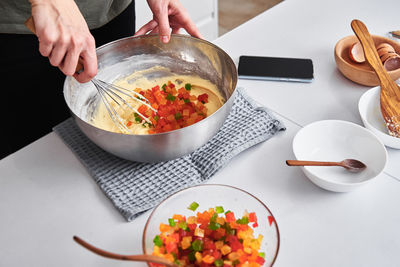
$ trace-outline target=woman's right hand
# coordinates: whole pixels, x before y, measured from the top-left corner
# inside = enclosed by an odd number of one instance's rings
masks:
[[[39,50],[42,55],[49,58],[50,64],[57,67],[66,75],[73,75],[78,82],[89,82],[97,73],[97,59],[95,41],[89,30],[87,24],[78,7],[73,0],[30,0],[32,8],[32,14],[35,24],[36,34],[39,40]],[[84,70],[78,74],[75,69],[80,58]]]

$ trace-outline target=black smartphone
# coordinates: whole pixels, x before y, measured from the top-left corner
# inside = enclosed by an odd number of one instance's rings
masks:
[[[311,82],[314,78],[312,59],[298,58],[268,57],[254,56],[240,56],[239,61],[238,72],[239,78],[248,79],[271,80],[282,81],[305,82]]]

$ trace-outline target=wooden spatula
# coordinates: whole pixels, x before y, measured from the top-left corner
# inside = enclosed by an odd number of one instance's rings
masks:
[[[381,111],[390,135],[395,137],[400,138],[400,87],[393,81],[384,68],[378,54],[373,40],[363,22],[356,20],[352,20],[351,26],[363,47],[365,57],[367,61],[379,78],[381,90],[380,99]]]

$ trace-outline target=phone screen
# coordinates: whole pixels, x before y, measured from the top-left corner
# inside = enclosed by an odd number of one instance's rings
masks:
[[[238,72],[239,78],[250,79],[272,80],[285,81],[311,82],[313,79],[313,64],[311,59],[295,58],[268,57],[250,56],[240,56],[239,61]]]

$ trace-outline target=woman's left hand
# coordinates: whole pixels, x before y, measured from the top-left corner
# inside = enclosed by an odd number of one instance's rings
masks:
[[[135,36],[142,35],[148,33],[158,33],[162,42],[167,43],[169,42],[172,28],[172,33],[179,33],[180,28],[184,28],[190,35],[199,38],[203,38],[196,26],[183,6],[178,0],[147,0],[149,6],[152,11],[153,15],[153,19],[139,29],[135,34]]]

